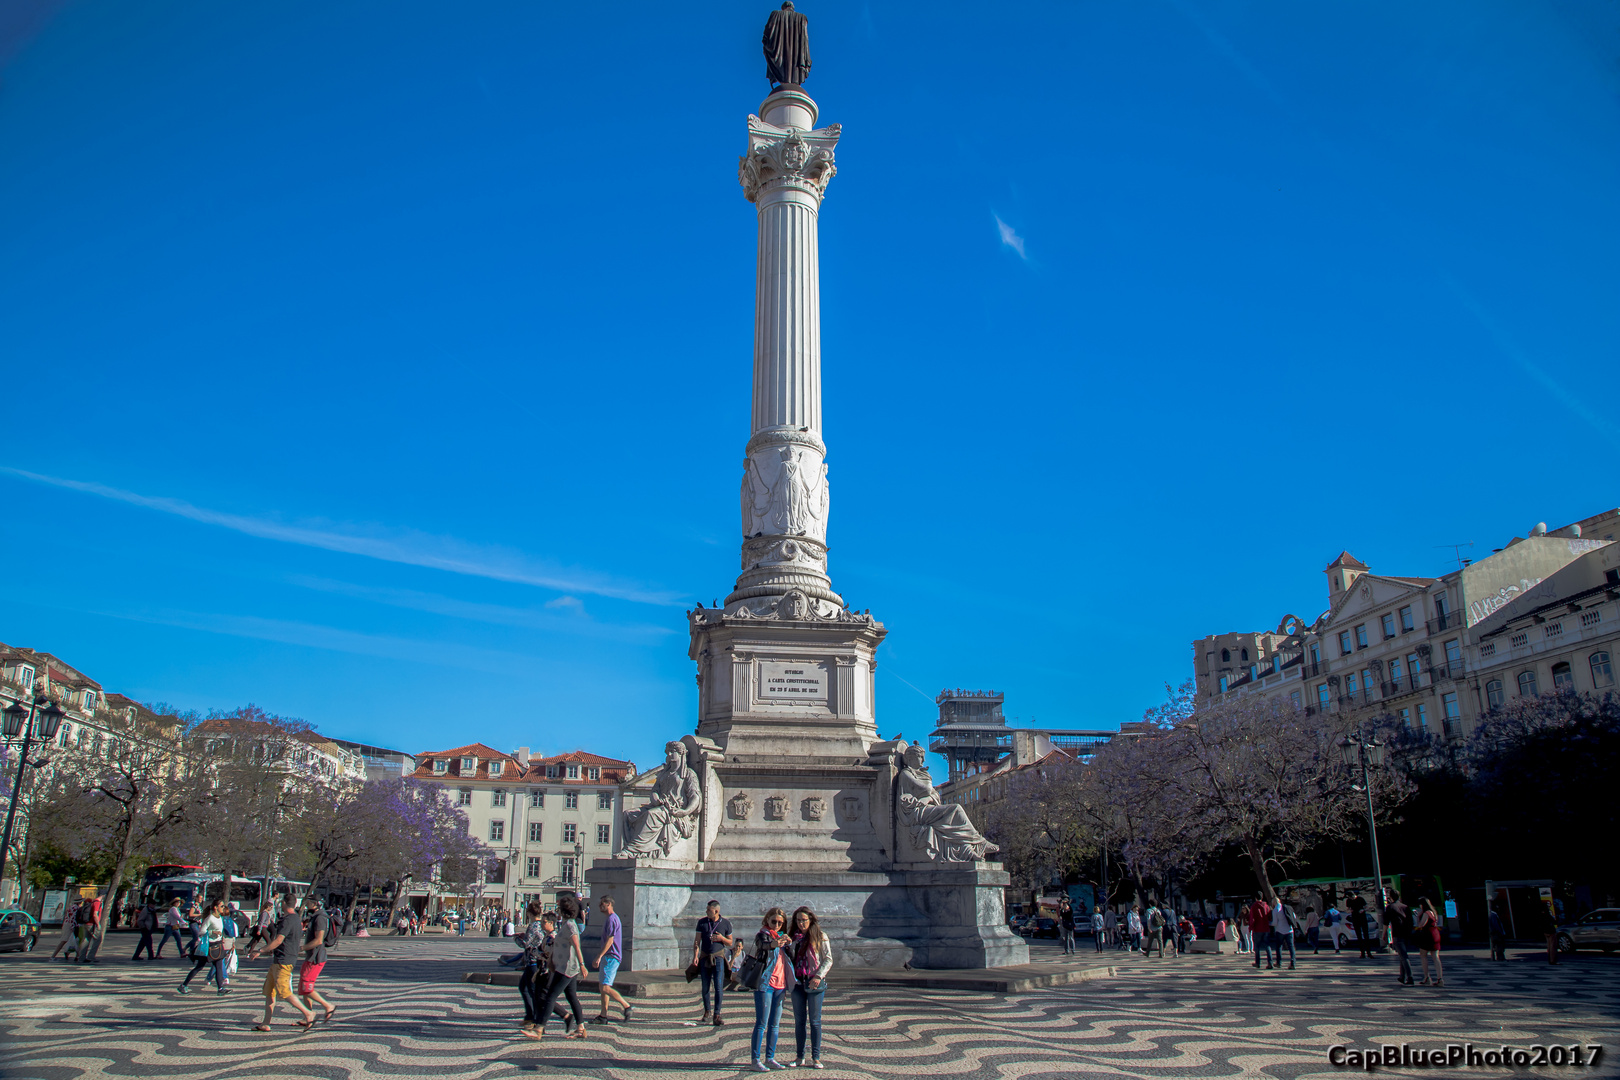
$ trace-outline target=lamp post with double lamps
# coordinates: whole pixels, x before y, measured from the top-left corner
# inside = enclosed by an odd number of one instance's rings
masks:
[[[8,745],[21,734],[22,740],[15,781],[12,787],[3,838],[0,842],[0,881],[4,880],[5,868],[13,831],[17,806],[20,801],[25,771],[31,765],[38,767],[47,763],[48,759],[30,762],[28,757],[36,730],[40,742],[48,744],[54,737],[65,714],[61,708],[44,693],[34,695],[31,706],[25,708],[20,702],[14,702],[3,710],[5,739]]]
[[[1379,857],[1370,773],[1383,764],[1385,745],[1374,737],[1363,734],[1359,729],[1345,736],[1339,743],[1345,764],[1351,768],[1353,775],[1359,764],[1360,782],[1351,786],[1365,795],[1370,847],[1376,886],[1378,908],[1381,925],[1387,925],[1386,908],[1386,895]]]

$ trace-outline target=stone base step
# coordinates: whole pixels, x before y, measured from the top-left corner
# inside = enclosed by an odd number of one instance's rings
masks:
[[[1111,965],[1057,969],[1050,963],[979,969],[895,970],[847,969],[835,972],[828,982],[833,989],[867,989],[897,987],[967,990],[984,993],[1004,994],[1066,985],[1115,975],[1117,969]],[[626,998],[669,998],[698,995],[697,979],[688,982],[681,970],[624,973],[613,985]],[[466,972],[462,982],[517,987],[521,975],[516,971]],[[580,993],[599,993],[598,980],[584,979],[578,985]]]

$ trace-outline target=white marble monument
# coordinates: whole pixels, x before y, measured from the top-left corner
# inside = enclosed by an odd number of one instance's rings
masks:
[[[817,104],[797,86],[781,86],[747,120],[748,151],[739,162],[739,183],[759,214],[751,431],[740,477],[741,574],[722,606],[689,611],[690,655],[697,665],[699,712],[696,732],[668,745],[665,767],[633,784],[622,849],[614,859],[598,859],[586,874],[593,898],[613,894],[624,928],[626,970],[683,968],[690,958],[695,922],[715,898],[740,931],[751,935],[765,908],[811,906],[832,938],[840,964],[877,967],[985,967],[1027,962],[1027,945],[1005,928],[1003,891],[1008,879],[960,806],[941,804],[928,775],[923,747],[878,740],[875,718],[875,652],[887,631],[868,614],[846,609],[828,573],[829,488],[822,435],[817,220],[835,165],[839,125],[816,128]]]

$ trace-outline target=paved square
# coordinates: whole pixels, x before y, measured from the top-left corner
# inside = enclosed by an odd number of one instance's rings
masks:
[[[1116,977],[1001,997],[946,990],[840,990],[835,969],[824,1017],[826,1077],[1052,1078],[1095,1077],[1313,1077],[1351,1074],[1326,1063],[1329,1044],[1405,1043],[1429,1047],[1469,1040],[1482,1047],[1620,1043],[1620,957],[1580,956],[1552,969],[1526,951],[1494,966],[1480,952],[1449,953],[1446,988],[1398,987],[1390,959],[1364,963],[1348,956],[1302,957],[1298,971],[1256,974],[1243,957],[1199,956],[1146,960],[1109,952],[1121,971]],[[334,1021],[302,1034],[282,1004],[273,1034],[252,1033],[263,965],[244,965],[231,996],[174,993],[188,963],[131,964],[132,936],[117,934],[99,968],[48,962],[45,953],[0,956],[0,1075],[12,1080],[93,1077],[431,1077],[496,1078],[539,1074],[643,1080],[736,1077],[747,1068],[752,1008],[748,996],[731,997],[726,1028],[698,1027],[692,1002],[647,998],[632,1023],[593,1027],[585,1042],[549,1037],[539,1046],[516,1035],[521,1012],[515,989],[458,982],[465,970],[491,970],[499,944],[486,938],[345,939],[320,984],[340,1010]],[[1594,1069],[1454,1069],[1445,1076],[1620,1075],[1613,1059]],[[791,1015],[783,1017],[781,1058],[792,1060]],[[1054,947],[1036,944],[1038,962],[1062,963]],[[1077,959],[1091,965],[1097,956],[1087,948]]]

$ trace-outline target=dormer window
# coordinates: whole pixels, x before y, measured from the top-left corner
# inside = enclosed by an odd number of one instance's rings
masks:
[[[501,776],[503,766],[503,762],[499,761],[492,761],[489,766],[489,774],[492,778]]]
[[[97,697],[96,693],[92,690],[86,690],[84,693],[84,711],[88,713],[93,713],[96,707]]]
[[[461,774],[465,776],[471,775],[475,773],[477,769],[478,761],[476,757],[469,756],[461,758]]]
[[[444,775],[448,773],[449,759],[434,759],[432,763],[433,771],[435,775]]]
[[[549,779],[555,779],[560,777],[560,766],[554,763],[546,765],[546,777]]]
[[[34,687],[35,669],[27,665],[18,665],[17,670],[17,682],[25,689],[30,690]]]
[[[599,781],[601,778],[601,771],[600,767],[590,767],[588,778],[592,781]]]
[[[579,779],[579,765],[574,763],[567,764],[567,779]]]

